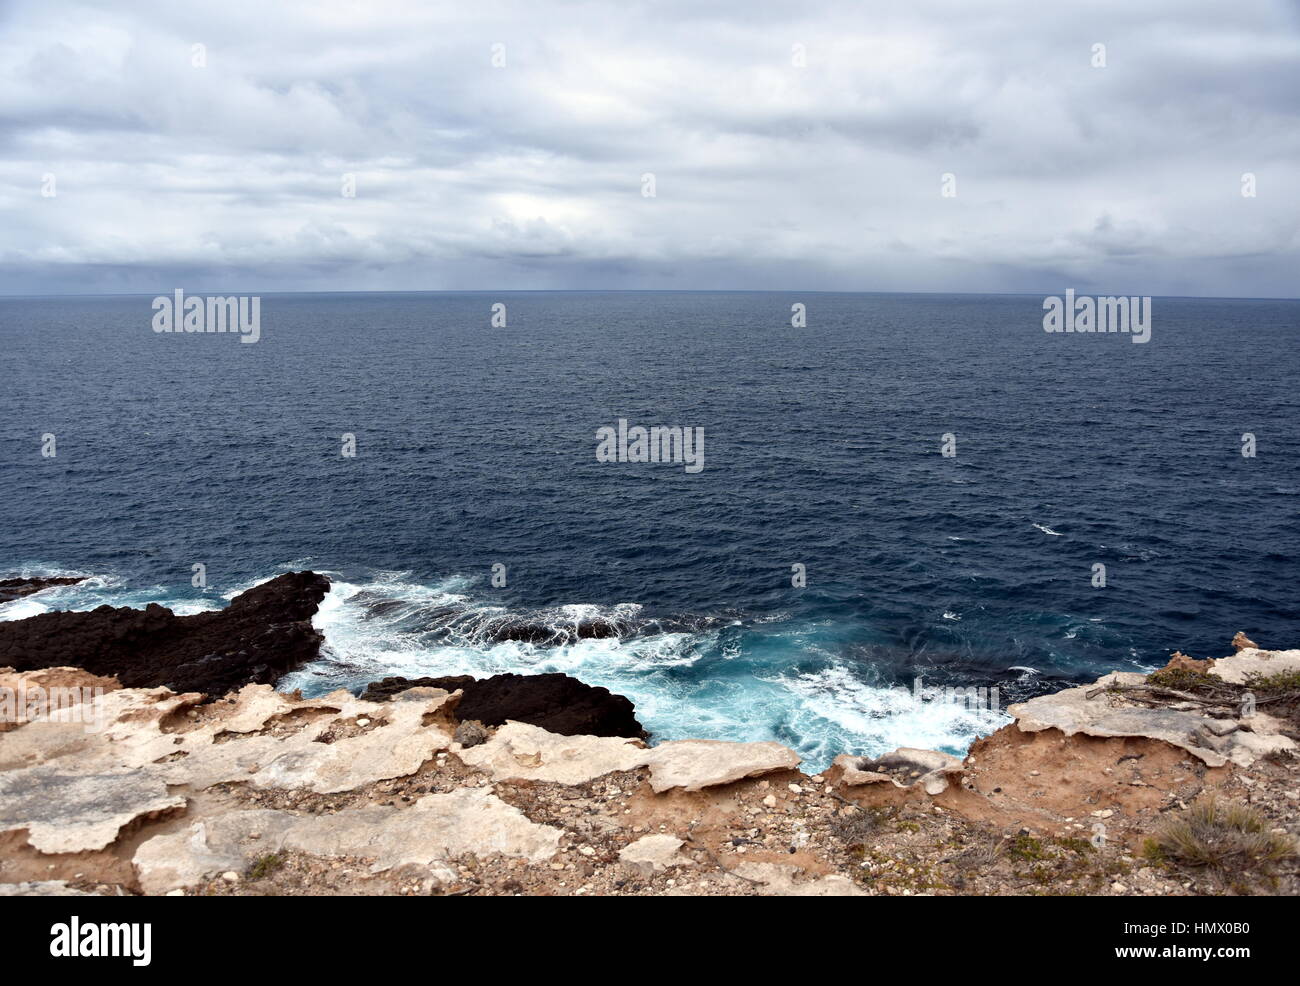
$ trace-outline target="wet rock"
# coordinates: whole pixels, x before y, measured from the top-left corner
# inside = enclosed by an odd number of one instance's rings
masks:
[[[88,612],[50,612],[20,620],[0,622],[0,651],[6,664],[19,671],[53,667],[78,667],[99,675],[112,675],[126,687],[166,687],[218,696],[251,682],[269,684],[317,656],[322,637],[309,623],[329,587],[328,579],[311,572],[286,573],[236,596],[224,610],[179,617],[160,605],[150,604],[142,610],[102,606]]]
[[[23,578],[14,578],[0,579],[0,603],[9,602],[42,591],[51,587],[73,585],[85,581],[85,577],[41,577]]]
[[[368,686],[361,696],[364,700],[381,701],[411,687],[431,687],[464,692],[455,712],[459,720],[477,720],[486,726],[499,726],[511,721],[531,724],[560,735],[644,738],[646,733],[635,717],[634,705],[628,699],[561,673],[537,675],[500,674],[484,679],[461,676],[409,679],[390,677]]]

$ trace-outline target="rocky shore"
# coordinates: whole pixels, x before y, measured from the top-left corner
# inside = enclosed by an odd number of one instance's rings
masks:
[[[906,748],[873,760],[847,753],[822,774],[801,773],[798,755],[779,744],[682,740],[647,746],[627,700],[576,682],[526,678],[385,680],[359,698],[342,691],[313,700],[279,693],[256,675],[299,659],[304,650],[239,659],[259,637],[244,625],[248,592],[208,619],[248,631],[204,663],[196,643],[150,677],[139,660],[108,675],[105,664],[58,667],[15,662],[6,642],[38,639],[15,628],[59,613],[17,622],[0,639],[0,672],[0,777],[0,894],[844,895],[997,894],[1092,895],[1295,894],[1300,888],[1295,848],[1300,826],[1300,650],[1270,652],[1238,636],[1235,653],[1207,664],[1181,657],[1157,675],[1117,674],[1010,707],[1014,722],[976,743],[966,758]],[[293,615],[314,607],[327,587],[296,577],[251,600]],[[168,687],[166,681],[227,681],[220,658],[233,652],[247,678],[227,693]],[[108,607],[82,629],[98,662],[123,653],[88,628],[136,624]],[[176,624],[198,617],[153,617],[160,632],[185,640]],[[575,715],[540,726],[517,717],[562,712],[570,702]]]
[[[177,617],[171,610],[152,603],[143,610],[102,606],[87,612],[50,612],[20,620],[0,622],[0,663],[21,671],[63,666],[78,667],[97,675],[111,675],[126,687],[163,687],[218,696],[250,682],[271,683],[318,656],[321,636],[309,622],[330,587],[328,579],[311,571],[284,574],[236,596],[224,610]]]

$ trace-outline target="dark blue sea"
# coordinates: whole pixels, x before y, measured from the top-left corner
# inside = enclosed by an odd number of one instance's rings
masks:
[[[1172,650],[1221,657],[1237,629],[1269,647],[1300,646],[1300,301],[1154,299],[1151,342],[1135,345],[1128,335],[1045,334],[1041,297],[788,293],[503,293],[262,295],[260,342],[219,334],[154,333],[150,297],[0,298],[0,575],[77,572],[93,579],[0,607],[8,620],[51,609],[160,602],[186,613],[223,606],[228,596],[288,569],[315,568],[336,583],[315,623],[327,637],[323,659],[282,682],[315,693],[388,675],[563,671],[629,696],[655,738],[780,739],[819,767],[840,751],[878,753],[902,745],[958,750],[1004,721],[1002,714],[933,700],[932,686],[999,686],[1002,702],[1111,670],[1158,667]],[[693,475],[677,463],[597,462],[596,431],[618,423],[703,427],[705,468]],[[617,624],[617,636],[579,640],[572,628],[597,616]],[[550,627],[543,639],[500,639],[510,621]],[[807,304],[807,328],[791,328],[791,303]],[[507,305],[507,326],[490,326],[495,302]],[[343,433],[356,435],[356,457],[341,456]],[[207,588],[191,586],[194,564],[206,565]],[[806,566],[806,588],[791,586],[794,564]],[[1256,456],[1242,456],[1243,433],[1255,435]],[[492,586],[493,565],[505,565],[506,586]],[[44,434],[55,435],[55,456],[41,456]],[[944,434],[955,437],[955,457],[940,454]]]

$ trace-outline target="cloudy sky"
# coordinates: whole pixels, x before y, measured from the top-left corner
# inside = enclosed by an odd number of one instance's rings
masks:
[[[0,293],[440,289],[611,288],[1096,292],[1300,297],[1300,4],[1292,0],[1086,0],[843,0],[839,2],[389,2],[0,0]],[[1256,197],[1242,196],[1243,173],[1255,175]],[[955,176],[955,196],[942,195],[944,174]],[[654,175],[654,197],[643,195],[643,175]],[[355,197],[343,195],[346,174],[355,176]]]

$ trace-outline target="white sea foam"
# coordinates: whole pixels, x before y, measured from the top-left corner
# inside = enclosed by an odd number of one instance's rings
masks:
[[[323,572],[333,580],[312,621],[325,638],[320,659],[280,680],[278,687],[318,694],[341,687],[353,689],[390,675],[407,677],[562,672],[628,697],[655,741],[686,738],[778,741],[797,749],[809,769],[822,769],[839,753],[879,754],[900,746],[920,746],[962,753],[973,739],[1002,725],[1006,717],[942,701],[924,701],[905,690],[869,684],[823,638],[836,632],[830,621],[794,622],[789,613],[771,613],[694,631],[646,619],[639,604],[600,605],[575,603],[522,613],[511,612],[484,594],[482,582],[462,575],[422,584],[408,572],[378,572],[362,580],[347,580],[338,573]],[[127,586],[111,576],[98,576],[81,585],[54,589],[0,606],[0,619],[16,619],[53,609],[86,610],[102,604],[141,607],[153,601],[184,614],[222,608],[230,598],[267,580],[252,580],[224,590]],[[501,639],[498,631],[507,618],[554,630],[557,637],[545,641]],[[621,628],[618,636],[578,638],[575,630],[580,621],[600,621]],[[821,667],[805,673],[789,672],[794,665]]]
[[[1054,536],[1064,536],[1059,532],[1057,532],[1049,527],[1034,522],[1032,526],[1046,534]]]

